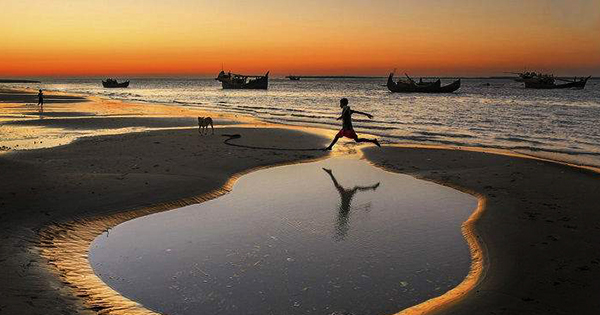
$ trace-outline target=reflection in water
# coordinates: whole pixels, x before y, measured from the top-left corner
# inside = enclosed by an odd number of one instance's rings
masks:
[[[90,245],[89,259],[95,273],[112,288],[129,298],[161,313],[177,315],[216,314],[284,314],[288,315],[327,314],[344,311],[363,315],[390,314],[443,293],[459,283],[469,271],[470,261],[469,249],[462,236],[460,226],[476,206],[477,199],[449,188],[418,180],[409,176],[386,172],[360,160],[334,158],[317,162],[264,169],[241,177],[235,184],[231,193],[207,202],[128,221],[112,228]]]
[[[376,184],[369,186],[355,186],[351,189],[347,189],[340,185],[333,174],[331,169],[322,168],[330,177],[332,181],[340,196],[340,202],[336,224],[336,240],[340,241],[344,239],[347,233],[349,228],[348,226],[352,200],[357,191],[362,191],[375,190],[380,186],[380,181]],[[366,212],[370,208],[370,204],[369,206],[365,208]]]

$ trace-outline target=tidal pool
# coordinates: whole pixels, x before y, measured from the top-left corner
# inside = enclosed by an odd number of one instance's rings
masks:
[[[362,160],[333,158],[318,162],[270,168],[245,175],[236,182],[231,193],[207,202],[147,216],[125,222],[97,237],[91,245],[89,259],[96,274],[108,285],[125,296],[157,312],[171,314],[329,314],[333,312],[350,312],[356,314],[390,314],[440,295],[459,284],[469,272],[470,252],[461,232],[461,225],[477,207],[477,198],[447,187],[379,169]]]

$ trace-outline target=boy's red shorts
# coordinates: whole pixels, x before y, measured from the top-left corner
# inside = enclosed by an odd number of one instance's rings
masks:
[[[349,138],[354,139],[358,138],[354,130],[350,129],[343,129],[339,131],[337,135],[339,137],[345,137]]]

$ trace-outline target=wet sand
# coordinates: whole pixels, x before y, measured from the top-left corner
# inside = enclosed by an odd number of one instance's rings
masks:
[[[238,179],[230,193],[217,199],[135,219],[116,226],[96,237],[89,247],[88,260],[96,275],[116,291],[164,314],[327,314],[344,311],[356,314],[390,314],[437,296],[461,283],[470,269],[471,259],[461,231],[461,224],[470,217],[477,206],[477,198],[444,186],[374,167],[357,156],[334,157],[321,161],[270,168],[253,172]]]
[[[29,150],[11,150],[0,155],[0,209],[0,267],[3,271],[0,275],[0,314],[57,314],[94,313],[84,307],[81,298],[54,273],[55,269],[40,254],[39,232],[48,225],[67,224],[72,221],[184,200],[199,202],[195,197],[217,191],[223,193],[221,188],[236,174],[260,167],[313,159],[325,155],[319,151],[277,151],[244,149],[225,145],[221,134],[240,134],[244,137],[236,142],[242,144],[283,146],[292,142],[305,147],[320,147],[326,145],[327,140],[321,136],[289,129],[242,127],[222,127],[217,125],[214,136],[200,136],[196,128],[157,130],[132,133],[128,132],[106,136],[89,136],[59,147]],[[46,111],[81,112],[109,115],[93,119],[104,119],[107,123],[115,123],[113,115],[137,111],[141,117],[159,114],[165,116],[183,117],[198,115],[195,111],[115,102],[91,102],[71,104],[57,104]],[[44,139],[46,128],[38,129],[38,139]],[[78,122],[74,119],[75,129]]]
[[[221,136],[199,136],[195,129],[148,132],[89,138],[56,148],[14,152],[0,156],[3,180],[0,184],[0,203],[3,209],[0,215],[0,237],[2,241],[0,253],[0,265],[3,271],[0,281],[3,285],[0,305],[7,314],[25,314],[48,308],[60,314],[65,305],[69,305],[68,294],[59,298],[54,290],[49,290],[48,281],[52,287],[63,288],[56,278],[48,274],[47,263],[37,255],[37,231],[48,224],[66,223],[74,220],[152,206],[193,197],[220,189],[235,174],[258,167],[315,158],[323,154],[319,152],[259,152],[255,150],[235,148],[225,145]],[[253,144],[267,141],[275,145],[282,145],[291,141],[307,145],[324,145],[322,137],[281,129],[267,129],[223,128],[218,133],[239,133],[249,140],[245,143]]]
[[[38,101],[38,92],[31,90],[17,90],[4,88],[0,87],[0,102],[3,103],[24,104],[28,104],[37,105]],[[86,102],[87,100],[84,96],[79,96],[67,95],[63,93],[44,93],[44,103],[75,103]]]
[[[143,104],[129,103],[92,97],[86,97],[55,92],[45,92],[47,99],[55,99],[56,102],[44,105],[44,112],[40,113],[37,104],[37,95],[29,90],[18,90],[0,89],[0,152],[14,150],[45,148],[68,144],[81,137],[119,134],[162,129],[186,128],[197,127],[197,116],[211,116],[217,127],[226,125],[239,124],[258,126],[265,125],[251,119],[216,113],[209,113],[198,109],[169,106],[157,104]],[[11,103],[16,99],[20,100],[16,103]]]
[[[0,314],[49,314],[96,313],[82,304],[86,296],[78,296],[54,274],[55,269],[40,254],[39,231],[52,223],[69,230],[69,222],[150,207],[159,204],[170,204],[222,190],[232,176],[263,166],[290,163],[322,157],[323,153],[314,151],[270,151],[239,148],[224,145],[220,136],[199,136],[196,129],[145,130],[133,133],[125,128],[119,128],[109,135],[86,129],[85,138],[59,147],[22,151],[11,151],[0,155],[0,168],[3,179],[0,183],[0,281]],[[487,205],[480,219],[474,225],[484,253],[483,268],[474,289],[466,292],[462,298],[442,305],[431,303],[416,309],[415,313],[432,308],[448,314],[595,314],[600,308],[597,296],[600,285],[597,281],[600,271],[599,238],[600,175],[593,172],[552,163],[478,152],[416,148],[389,148],[366,148],[365,156],[379,166],[480,194],[486,199]],[[132,104],[88,98],[88,102],[51,104],[45,112],[64,112],[71,117],[94,115],[94,119],[110,119],[129,115],[137,117],[193,117],[202,113],[189,109],[165,106]],[[254,122],[245,122],[244,127],[224,127],[216,130],[216,134],[239,133],[244,136],[238,143],[260,146],[298,146],[309,147],[327,145],[328,139],[293,128],[274,128]],[[44,139],[50,129],[61,131],[69,129],[62,121],[58,128],[0,125],[3,131],[10,130],[16,139],[25,130],[30,139],[22,140],[35,149],[34,140]],[[0,114],[4,122],[22,120],[23,112],[32,112],[27,104],[0,103]],[[355,146],[339,146],[339,150],[354,150]]]
[[[600,310],[599,290],[600,262],[600,175],[592,171],[549,162],[488,153],[451,150],[388,147],[379,150],[370,148],[364,150],[366,158],[375,164],[389,170],[408,174],[463,190],[481,194],[486,203],[485,209],[474,227],[483,251],[483,270],[474,288],[454,301],[441,300],[407,310],[405,314],[420,314],[429,310],[436,314],[597,314]]]

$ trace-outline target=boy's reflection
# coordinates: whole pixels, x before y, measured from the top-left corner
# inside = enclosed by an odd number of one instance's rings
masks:
[[[346,189],[338,183],[334,175],[333,174],[332,170],[323,168],[324,171],[330,176],[332,180],[334,185],[338,191],[340,195],[341,202],[339,207],[337,220],[336,229],[337,240],[343,240],[348,232],[348,224],[351,205],[352,199],[357,191],[375,190],[379,187],[380,183],[370,186],[356,186],[351,189]]]

